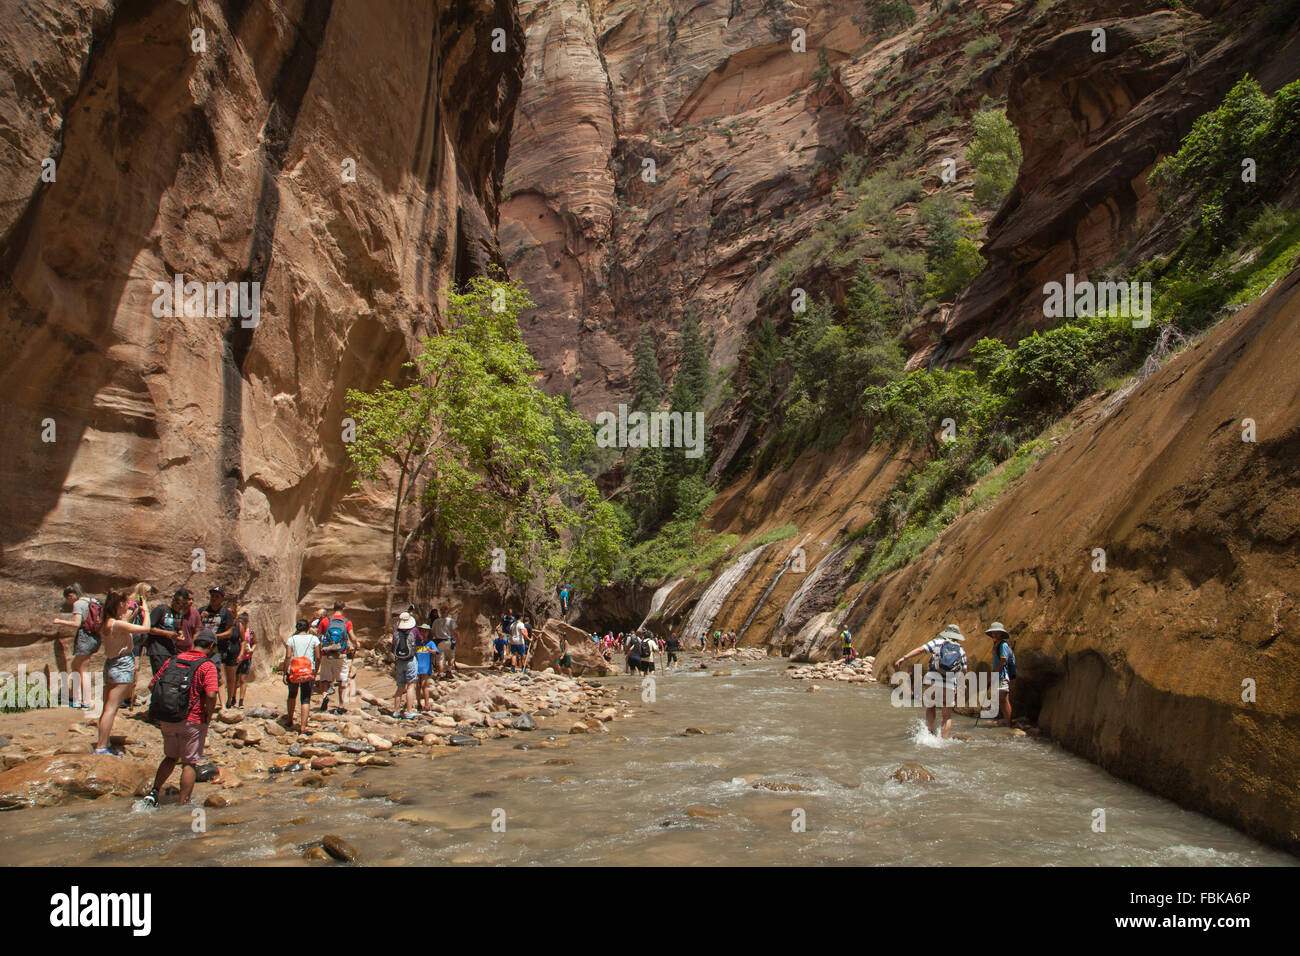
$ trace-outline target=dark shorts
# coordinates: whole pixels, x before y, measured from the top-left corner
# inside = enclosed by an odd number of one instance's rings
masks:
[[[243,662],[238,664],[237,674],[242,675],[248,675],[251,671],[251,657],[245,659]]]
[[[558,660],[558,665],[567,668],[572,668],[572,655],[567,653]]]
[[[222,665],[226,667],[235,667],[238,663],[241,649],[239,640],[231,640],[228,646],[223,646],[220,650],[220,654]]]
[[[305,681],[298,684],[290,683],[288,686],[288,702],[292,703],[296,698],[305,704],[309,703],[312,695],[313,681]]]

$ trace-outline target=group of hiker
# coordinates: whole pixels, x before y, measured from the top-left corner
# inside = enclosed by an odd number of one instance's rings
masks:
[[[588,635],[607,664],[612,664],[616,653],[624,654],[628,674],[648,674],[656,670],[656,658],[663,663],[664,670],[677,666],[679,653],[683,650],[677,632],[673,632],[666,638],[638,630],[629,632],[607,632],[603,635],[595,631]]]
[[[220,585],[210,588],[208,604],[196,609],[189,589],[176,589],[169,603],[149,607],[150,584],[139,583],[129,592],[110,589],[102,600],[86,595],[78,585],[68,585],[63,592],[65,616],[55,617],[54,624],[74,629],[73,654],[68,681],[68,702],[75,709],[89,709],[90,678],[89,659],[102,648],[105,652],[103,709],[99,721],[95,754],[108,754],[112,728],[120,708],[133,708],[140,657],[147,657],[153,677],[175,656],[192,649],[201,631],[212,633],[209,655],[214,655],[215,692],[224,681],[227,707],[241,706],[257,639],[246,612],[237,613],[225,603],[226,593]]]
[[[196,609],[190,590],[178,587],[169,603],[150,607],[151,586],[141,583],[128,592],[110,589],[102,600],[86,595],[77,584],[63,589],[64,615],[54,617],[54,624],[74,630],[72,662],[67,681],[67,702],[75,709],[91,709],[90,658],[102,648],[105,654],[103,703],[94,754],[116,755],[110,746],[113,726],[120,709],[134,707],[140,658],[148,658],[151,673],[149,718],[157,723],[163,736],[164,756],[146,803],[156,803],[158,792],[179,763],[182,767],[180,801],[188,802],[203,755],[209,721],[218,708],[223,683],[225,708],[242,708],[257,640],[246,611],[234,612],[221,585],[210,587],[207,605]],[[282,678],[287,687],[286,724],[306,733],[314,693],[319,695],[321,713],[329,709],[331,695],[337,690],[335,713],[343,713],[356,696],[355,670],[359,645],[343,601],[335,601],[331,612],[322,608],[310,619],[301,619],[283,645]],[[391,641],[396,689],[394,712],[400,720],[430,708],[429,681],[454,672],[457,623],[437,606],[429,611],[427,624],[418,624],[413,604],[398,617]]]
[[[895,662],[895,669],[901,669],[906,661],[924,654],[930,655],[929,665],[922,678],[926,701],[936,701],[925,706],[927,728],[932,735],[936,732],[936,717],[940,711],[942,718],[940,733],[943,738],[950,738],[952,713],[957,704],[959,678],[969,667],[964,645],[966,638],[957,624],[949,624],[933,639],[911,650]],[[1012,711],[1010,697],[1010,682],[1016,675],[1015,657],[1009,642],[1010,634],[1001,622],[995,622],[984,632],[993,642],[992,656],[993,666],[998,675],[998,716],[1009,728],[1012,724]],[[851,654],[851,636],[845,631],[848,648]],[[846,664],[852,656],[845,656]]]

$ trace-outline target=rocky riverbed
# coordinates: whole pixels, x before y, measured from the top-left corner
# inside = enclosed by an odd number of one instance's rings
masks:
[[[221,710],[210,725],[205,755],[211,779],[199,783],[194,800],[216,807],[229,806],[244,790],[263,795],[276,786],[328,787],[348,778],[353,767],[390,766],[401,761],[438,759],[458,749],[519,736],[514,746],[523,749],[555,747],[558,735],[608,733],[608,723],[634,712],[628,703],[598,681],[563,677],[550,670],[528,673],[467,671],[431,686],[431,708],[412,719],[394,717],[391,701],[365,687],[383,685],[383,674],[362,671],[358,700],[347,710],[322,713],[313,707],[307,735],[286,726],[282,685],[271,680],[250,688],[248,708]],[[0,715],[0,810],[59,805],[73,800],[143,795],[162,756],[161,734],[140,709],[119,713],[112,742],[117,756],[92,755],[97,721],[92,715],[68,721],[76,711],[57,709]],[[175,800],[176,774],[162,801]]]

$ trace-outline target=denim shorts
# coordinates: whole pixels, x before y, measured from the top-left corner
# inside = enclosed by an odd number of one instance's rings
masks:
[[[124,654],[115,658],[108,659],[105,663],[103,672],[106,685],[131,684],[135,678],[136,657],[129,651]]]
[[[74,640],[74,656],[86,656],[95,653],[99,648],[101,644],[101,640],[99,636],[89,634],[80,628],[78,628]]]
[[[394,675],[396,683],[399,688],[415,683],[417,678],[417,662],[413,659],[406,661],[400,661],[395,662]]]

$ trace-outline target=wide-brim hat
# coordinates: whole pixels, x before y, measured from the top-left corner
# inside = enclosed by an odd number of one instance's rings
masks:
[[[994,622],[985,632],[986,634],[991,635],[999,633],[1003,635],[1009,636],[1009,631],[999,622]]]
[[[415,620],[408,612],[404,612],[399,616],[398,623],[398,627],[402,629],[408,629],[415,628],[417,625]]]
[[[965,642],[965,637],[956,624],[950,624],[938,635],[944,639]]]

